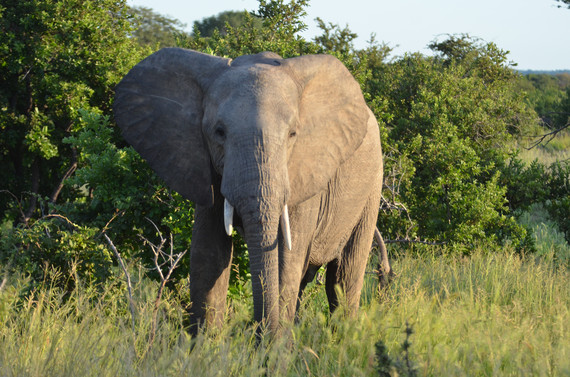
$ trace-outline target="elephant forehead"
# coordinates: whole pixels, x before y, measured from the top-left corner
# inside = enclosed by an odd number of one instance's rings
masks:
[[[209,115],[228,123],[232,120],[240,120],[250,123],[284,122],[289,123],[297,116],[300,96],[295,83],[286,73],[273,69],[253,69],[236,69],[219,78],[209,91],[205,107]]]
[[[278,67],[259,64],[248,67],[240,67],[229,69],[214,82],[209,91],[209,96],[215,99],[221,99],[232,97],[234,101],[239,98],[260,103],[272,101],[299,99],[299,89],[294,80],[284,70]]]

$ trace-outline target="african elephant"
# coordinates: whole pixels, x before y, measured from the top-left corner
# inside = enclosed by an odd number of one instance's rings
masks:
[[[254,319],[271,332],[279,331],[280,322],[294,319],[301,293],[322,265],[326,265],[326,291],[331,311],[340,304],[335,285],[341,286],[349,313],[357,310],[378,212],[383,174],[379,129],[375,118],[365,103],[359,85],[340,61],[330,55],[310,55],[286,59],[269,52],[229,59],[178,48],[165,48],[151,55],[136,65],[117,86],[114,107],[115,118],[126,140],[137,150],[169,187],[195,203],[195,222],[192,236],[190,269],[191,319],[194,332],[201,323],[222,325],[232,258],[232,224],[242,233],[249,249],[254,305]]]

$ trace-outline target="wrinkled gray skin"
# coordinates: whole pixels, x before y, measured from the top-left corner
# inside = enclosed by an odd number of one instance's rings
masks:
[[[293,321],[302,290],[312,279],[320,266],[327,265],[326,289],[331,311],[340,304],[335,285],[343,289],[346,306],[351,313],[357,310],[380,201],[382,177],[382,163],[378,124],[365,103],[358,84],[339,60],[331,56],[315,55],[284,59],[272,53],[243,56],[234,60],[216,57],[178,48],[168,48],[159,51],[137,64],[117,86],[114,109],[116,121],[125,137],[168,185],[196,204],[191,250],[191,320],[195,332],[201,323],[222,325],[232,257],[232,242],[224,227],[224,199],[235,208],[233,223],[242,231],[249,250],[254,302],[254,319],[272,332],[278,331],[281,321]],[[286,203],[289,210],[292,250],[286,247],[279,221]]]

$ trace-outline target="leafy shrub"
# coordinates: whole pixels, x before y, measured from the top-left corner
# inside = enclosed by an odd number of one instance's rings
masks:
[[[550,169],[552,176],[548,183],[550,188],[550,195],[549,199],[546,203],[546,207],[551,217],[557,224],[560,229],[565,235],[566,240],[570,243],[570,161],[566,160],[566,161],[555,162],[550,167]]]
[[[70,134],[79,108],[109,112],[114,86],[133,64],[141,58],[142,52],[128,36],[131,26],[127,16],[125,1],[105,0],[98,1],[70,0],[19,1],[3,2],[0,8],[0,107],[0,165],[0,190],[7,190],[14,196],[0,195],[0,210],[4,220],[19,223],[43,216],[47,210],[45,204],[75,199],[75,193],[64,181],[74,172],[77,152],[61,141]],[[20,208],[13,205],[13,196],[17,198]],[[39,198],[49,198],[44,204],[37,203]]]
[[[66,286],[73,285],[78,278],[89,283],[95,283],[104,281],[110,277],[110,270],[112,263],[110,255],[100,238],[100,230],[96,228],[76,225],[63,216],[57,215],[49,215],[44,218],[39,219],[27,226],[22,225],[3,230],[0,245],[0,264],[13,267],[22,274],[31,276],[33,282],[42,282],[48,269],[56,269],[59,273],[55,275],[58,280],[47,283]]]
[[[149,50],[138,48],[128,36],[131,26],[124,2],[71,2],[83,12],[68,12],[62,1],[31,3],[20,2],[2,13],[2,28],[23,22],[32,37],[20,42],[20,36],[9,32],[0,36],[0,51],[20,51],[9,55],[0,72],[2,108],[9,109],[0,115],[2,130],[0,161],[19,155],[0,176],[6,184],[0,203],[4,211],[1,261],[20,266],[37,277],[44,262],[71,273],[77,260],[77,272],[95,280],[105,280],[111,261],[101,233],[108,234],[125,257],[141,259],[147,265],[153,256],[142,246],[141,235],[153,242],[158,236],[151,219],[161,233],[173,235],[176,252],[190,247],[194,205],[167,189],[132,148],[126,146],[110,119],[112,87]],[[526,229],[517,224],[511,212],[536,196],[550,201],[547,207],[557,219],[563,219],[567,206],[567,166],[557,170],[536,166],[529,170],[508,156],[513,137],[534,124],[537,116],[514,87],[518,77],[508,64],[507,54],[495,45],[465,36],[452,36],[430,46],[437,56],[411,54],[386,61],[391,49],[373,41],[363,50],[353,48],[354,33],[320,21],[323,35],[310,42],[298,35],[307,27],[302,20],[308,0],[260,0],[258,11],[244,15],[244,22],[236,26],[227,25],[224,33],[214,31],[210,36],[178,34],[178,45],[221,56],[233,57],[269,50],[286,57],[319,52],[333,54],[344,62],[362,87],[364,96],[379,121],[385,159],[384,205],[378,222],[387,238],[421,239],[450,244],[450,249],[466,251],[479,242],[490,246],[510,244],[517,248],[532,248]],[[244,243],[236,237],[234,251],[235,272],[231,277],[235,295],[244,294],[243,285],[248,278],[247,255]],[[562,191],[556,193],[538,184],[545,176]],[[177,271],[177,278],[187,271],[188,257]],[[537,187],[520,186],[521,175]],[[61,17],[46,19],[46,10],[52,10]],[[21,43],[35,47],[23,50],[14,47]]]
[[[407,55],[385,66],[377,73],[372,72],[375,92],[369,94],[379,106],[374,109],[385,132],[383,147],[389,154],[385,169],[388,180],[385,184],[384,196],[389,203],[383,207],[392,212],[394,208],[408,215],[407,227],[394,226],[393,221],[401,222],[401,217],[392,215],[378,218],[383,228],[388,229],[390,238],[421,238],[454,244],[463,250],[481,242],[491,245],[512,244],[520,248],[530,247],[526,230],[517,224],[506,208],[506,190],[502,184],[498,167],[507,159],[513,136],[534,122],[534,113],[522,101],[520,95],[512,90],[517,76],[506,63],[506,53],[492,44],[483,44],[467,36],[453,37],[430,46],[439,55],[433,58],[415,54]]]
[[[536,204],[544,205],[551,218],[565,235],[566,239],[570,242],[570,201],[570,161],[556,161],[548,166],[536,160],[527,165],[515,154],[506,165],[501,166],[501,184],[507,188],[507,194],[508,204],[511,209],[520,213],[526,211]]]

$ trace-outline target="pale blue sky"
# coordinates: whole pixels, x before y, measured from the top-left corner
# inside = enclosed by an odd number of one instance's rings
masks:
[[[410,52],[428,53],[426,46],[437,37],[443,39],[445,34],[466,33],[497,44],[500,48],[510,51],[509,58],[518,64],[519,69],[547,70],[570,69],[570,10],[556,7],[555,0],[406,0],[311,0],[307,9],[308,16],[304,20],[310,28],[302,34],[308,39],[320,34],[314,19],[319,16],[326,22],[336,23],[343,27],[347,25],[359,36],[356,42],[356,47],[364,47],[373,32],[378,41],[382,41],[393,47],[395,56]],[[194,21],[217,14],[226,10],[257,10],[258,0],[128,0],[129,5],[147,6],[162,14],[174,17],[187,24],[187,29],[191,30]]]

